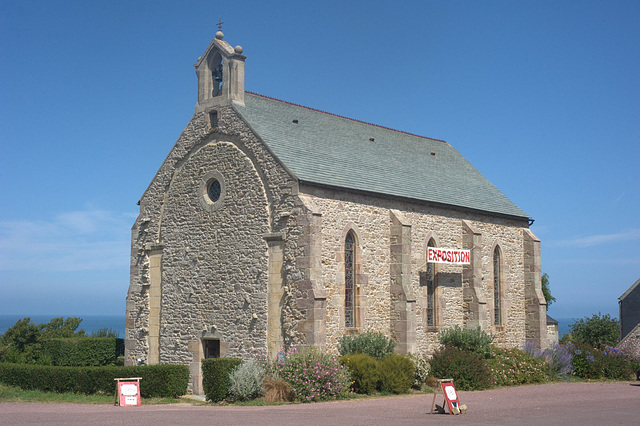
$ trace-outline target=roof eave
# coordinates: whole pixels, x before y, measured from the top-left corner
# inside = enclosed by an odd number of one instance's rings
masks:
[[[335,190],[339,190],[356,193],[363,194],[374,197],[411,202],[459,211],[463,211],[494,216],[512,220],[523,221],[529,223],[534,220],[527,216],[520,216],[468,207],[425,200],[402,196],[369,191],[364,190],[309,181],[299,179],[300,186],[307,185],[315,187]]]

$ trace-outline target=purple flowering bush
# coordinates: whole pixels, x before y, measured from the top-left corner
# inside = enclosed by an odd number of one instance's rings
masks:
[[[572,374],[574,372],[573,355],[567,346],[558,343],[554,343],[551,348],[544,350],[541,355],[547,362],[549,376],[553,378],[565,377]]]
[[[628,353],[617,347],[605,346],[603,350],[598,349],[584,344],[574,344],[570,343],[567,348],[573,352],[573,364],[575,368],[575,375],[585,379],[611,379],[628,380],[633,376],[638,365],[638,359],[632,354]]]
[[[535,343],[531,341],[527,341],[524,346],[523,350],[531,356],[542,360],[546,362],[546,367],[548,378],[552,380],[562,379],[574,373],[573,358],[573,351],[569,349],[566,345],[559,343],[554,343],[550,348],[544,349],[540,349],[536,347]]]
[[[348,369],[340,364],[336,356],[319,352],[314,350],[302,351],[293,348],[281,355],[273,368],[278,376],[290,384],[294,398],[302,402],[313,402],[330,400],[347,397],[352,391],[352,381]]]

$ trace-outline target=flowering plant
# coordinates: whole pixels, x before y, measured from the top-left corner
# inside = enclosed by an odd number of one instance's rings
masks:
[[[569,350],[573,351],[573,362],[575,369],[575,375],[587,379],[618,379],[627,380],[632,376],[638,364],[638,359],[633,355],[618,347],[606,346],[601,350],[585,345],[575,345],[571,343],[568,346]]]
[[[340,364],[336,356],[319,352],[313,349],[303,351],[293,348],[281,354],[273,367],[279,377],[291,384],[291,391],[296,399],[303,402],[323,401],[346,397],[352,391],[351,387],[352,381],[348,369]]]
[[[493,358],[487,360],[493,377],[493,385],[506,386],[518,385],[528,383],[540,383],[546,381],[546,369],[544,360],[536,358],[517,348],[507,349],[492,347]]]

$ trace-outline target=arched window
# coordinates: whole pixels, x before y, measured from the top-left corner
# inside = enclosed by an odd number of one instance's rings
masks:
[[[494,286],[493,290],[494,296],[494,325],[498,326],[502,324],[501,305],[501,292],[502,288],[501,277],[501,256],[500,252],[499,247],[496,247],[493,254],[493,276]]]
[[[356,258],[356,240],[353,232],[349,231],[346,237],[345,242],[344,263],[345,261],[345,318],[345,328],[356,328],[356,308],[355,303],[356,295],[355,291],[356,287],[355,272]]]
[[[429,327],[436,327],[436,285],[437,287],[436,278],[436,263],[427,262],[426,279],[426,325]],[[436,247],[435,241],[432,238],[428,243],[428,247]]]

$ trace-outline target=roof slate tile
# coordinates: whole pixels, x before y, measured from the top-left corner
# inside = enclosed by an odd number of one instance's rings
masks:
[[[448,143],[354,120],[252,93],[245,92],[245,106],[236,105],[237,109],[281,161],[303,182],[382,194],[448,205],[528,219],[528,215],[511,201],[490,182]]]

